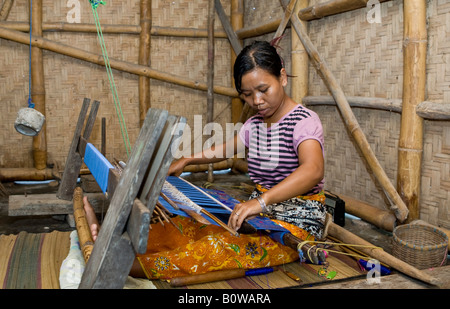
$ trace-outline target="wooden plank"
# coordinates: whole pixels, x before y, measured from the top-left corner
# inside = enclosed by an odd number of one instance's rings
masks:
[[[147,244],[151,214],[150,210],[138,199],[134,199],[133,207],[127,224],[127,232],[133,245],[135,251],[140,254],[144,254],[147,248]]]
[[[238,55],[242,49],[243,48],[235,32],[232,27],[230,22],[221,4],[220,0],[215,0],[215,7],[218,15],[221,21],[223,27],[225,31],[226,32],[231,45],[236,55]]]
[[[151,163],[153,167],[149,173],[141,195],[141,199],[152,212],[160,193],[171,163],[173,159],[173,151],[178,148],[183,130],[185,126],[185,119],[175,116],[169,116],[167,126],[163,136],[157,146],[157,152]]]
[[[75,130],[72,142],[67,157],[62,179],[58,191],[56,195],[58,198],[71,201],[73,197],[73,191],[76,186],[77,177],[82,164],[82,159],[80,155],[77,151],[79,141],[82,131],[86,115],[89,108],[90,103],[90,99],[85,98],[81,109]]]
[[[26,195],[9,195],[8,216],[29,216],[48,215],[69,214],[73,214],[73,205],[72,201],[64,200],[58,198],[53,194],[30,194]],[[85,193],[94,209],[96,213],[106,212],[110,204],[102,193]]]
[[[130,250],[134,253],[130,240],[129,244],[122,238],[126,223],[130,214],[134,200],[137,196],[154,152],[155,146],[164,127],[168,116],[168,111],[149,109],[145,120],[133,149],[132,153],[113,196],[107,213],[90,258],[87,264],[79,286],[81,288],[122,288],[133,262],[134,254],[128,254]],[[118,249],[119,244],[122,244],[124,248]]]

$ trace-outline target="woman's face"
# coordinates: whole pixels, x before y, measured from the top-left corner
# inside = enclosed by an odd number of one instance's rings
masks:
[[[242,76],[241,85],[241,93],[240,97],[252,108],[256,110],[265,118],[269,118],[275,115],[279,108],[283,103],[285,99],[285,95],[284,88],[287,83],[287,76],[284,69],[281,70],[281,76],[277,77],[260,68],[256,68]]]

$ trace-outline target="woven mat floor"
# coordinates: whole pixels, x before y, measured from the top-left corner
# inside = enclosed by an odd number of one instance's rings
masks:
[[[348,256],[333,253],[326,259],[329,264],[327,268],[327,274],[335,270],[336,276],[332,279],[327,279],[326,276],[319,276],[319,270],[324,266],[304,263],[294,262],[276,267],[273,272],[268,274],[213,282],[208,283],[196,284],[175,288],[171,286],[169,282],[161,280],[151,280],[157,289],[251,289],[276,289],[300,287],[307,287],[329,281],[338,281],[353,278],[363,277],[367,272],[362,270],[354,259]]]
[[[61,264],[68,254],[70,246],[70,232],[64,232],[54,231],[50,233],[31,233],[23,232],[13,235],[0,235],[0,289],[59,289],[59,275]]]

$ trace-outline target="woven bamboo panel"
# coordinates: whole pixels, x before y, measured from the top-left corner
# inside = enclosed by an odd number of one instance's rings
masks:
[[[63,168],[84,96],[101,102],[96,122],[90,141],[100,149],[101,140],[101,117],[106,119],[106,156],[110,161],[114,158],[126,160],[126,151],[107,73],[105,67],[44,50],[44,66],[46,101],[46,117],[48,162],[57,164]],[[0,79],[4,85],[0,91],[2,119],[0,141],[0,167],[33,167],[32,152],[32,138],[23,136],[15,132],[13,125],[18,109],[27,106],[29,61],[28,46],[0,39],[1,63]],[[155,69],[206,84],[207,62],[207,46],[206,39],[186,39],[154,36],[151,42],[151,66]],[[194,115],[201,115],[206,122],[206,91],[189,89],[164,82],[151,80],[151,107],[168,109],[171,113],[181,115],[187,118],[189,126],[193,128]],[[208,1],[162,1],[153,0],[152,5],[152,23],[156,26],[206,29],[207,21]],[[130,141],[132,146],[139,132],[139,113],[138,76],[113,70],[113,76]],[[67,23],[75,10],[79,8],[80,22],[94,24],[94,19],[92,9],[88,1],[57,1],[43,0],[43,22]],[[138,25],[140,16],[139,0],[109,1],[97,8],[101,25],[113,24]],[[103,34],[109,58],[135,63],[138,61],[139,35],[122,34]],[[101,54],[97,33],[53,32],[44,32],[44,38],[96,53]],[[215,84],[223,86],[231,86],[229,44],[226,39],[217,39],[216,43],[215,62]],[[231,118],[230,99],[218,94],[215,98],[214,120],[224,126]],[[7,20],[28,22],[28,2],[15,1]],[[221,29],[220,21],[216,16],[216,29]],[[224,4],[227,12],[229,13],[229,5]],[[196,138],[204,139],[204,135]]]

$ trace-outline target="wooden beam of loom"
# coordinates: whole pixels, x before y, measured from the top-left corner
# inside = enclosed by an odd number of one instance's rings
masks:
[[[73,198],[73,212],[79,240],[80,247],[84,258],[86,263],[88,261],[92,251],[94,245],[94,241],[91,234],[90,227],[87,221],[86,215],[84,210],[83,197],[83,191],[80,187],[76,187],[74,191]]]
[[[173,158],[171,150],[178,147],[185,122],[184,118],[169,115],[167,111],[150,109],[149,110],[134,146],[129,160],[112,197],[110,204],[90,258],[83,273],[79,287],[83,289],[90,288],[123,288],[137,252],[146,239],[139,236],[139,243],[134,243],[132,233],[127,224],[133,211],[138,214],[143,210],[142,204],[148,207],[147,215],[153,211],[171,162]],[[148,227],[141,226],[136,231],[140,232],[147,230],[148,238]],[[141,202],[135,203],[137,197]]]
[[[358,123],[340,86],[328,66],[322,58],[308,36],[305,28],[297,16],[291,16],[291,22],[311,59],[312,62],[320,76],[335,99],[337,103],[345,124],[351,135],[352,135],[370,167],[380,184],[383,188],[385,193],[391,202],[391,208],[395,213],[397,219],[401,222],[405,221],[408,215],[408,209],[404,202],[401,198],[376,157]]]

